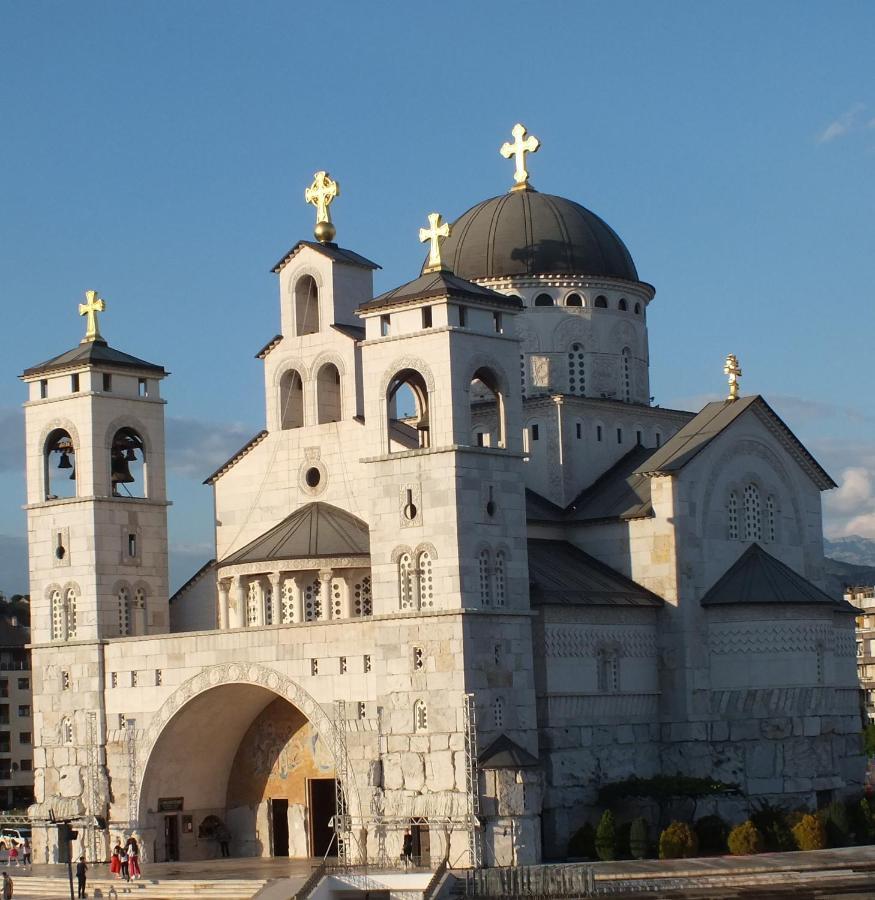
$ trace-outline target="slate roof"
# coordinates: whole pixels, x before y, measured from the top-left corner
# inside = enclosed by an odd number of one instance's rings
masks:
[[[335,244],[301,240],[296,243],[270,270],[275,273],[279,273],[286,264],[304,247],[308,247],[335,261],[373,270],[382,268],[379,265],[352,251],[341,248]]]
[[[559,522],[564,521],[564,510],[554,503],[531,489],[525,488],[526,516],[527,521],[552,522]]]
[[[763,604],[813,604],[832,607],[842,611],[856,613],[856,609],[846,601],[834,599],[788,566],[766,552],[759,544],[753,543],[705,594],[700,602],[703,606]]]
[[[222,560],[220,566],[285,559],[344,556],[367,556],[370,552],[368,527],[366,523],[347,512],[323,502],[313,502],[297,510],[264,534]]]
[[[507,296],[459,277],[445,270],[424,274],[413,280],[360,305],[358,309],[362,311],[368,311],[394,305],[414,302],[431,298],[443,297],[467,301],[478,301],[515,309],[522,309],[522,301],[517,297]]]
[[[81,342],[71,350],[37,365],[24,370],[23,375],[25,377],[68,368],[76,368],[88,365],[107,366],[150,371],[166,375],[164,368],[110,347],[104,340]]]
[[[224,463],[203,481],[203,484],[212,484],[227,471],[263,440],[268,436],[269,432],[264,429],[259,432],[244,445]]]
[[[365,336],[365,330],[364,326],[356,325],[352,325],[341,323],[334,323],[329,327],[354,340],[362,340]]]
[[[661,608],[664,601],[655,594],[571,544],[560,540],[528,539],[528,553],[531,602],[533,606],[556,605],[585,606],[627,606]]]
[[[774,428],[780,433],[795,452],[798,459],[821,490],[838,486],[760,395],[751,395],[732,401],[727,400],[708,403],[701,411],[636,469],[637,473],[645,475],[658,475],[671,474],[680,470],[700,452],[708,446],[713,439],[749,409],[756,411]]]
[[[196,584],[202,577],[215,568],[217,560],[213,558],[204,563],[169,599],[169,603],[172,604],[184,593]]]
[[[478,755],[478,766],[483,769],[515,769],[535,767],[540,765],[539,760],[525,749],[504,734],[502,734]]]
[[[626,454],[574,499],[565,512],[564,521],[587,521],[609,519],[630,519],[647,517],[653,514],[650,479],[637,471],[638,467],[657,451],[638,445]]]

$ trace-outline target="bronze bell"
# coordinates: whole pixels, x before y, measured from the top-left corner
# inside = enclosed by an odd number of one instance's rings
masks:
[[[129,462],[132,461],[136,461],[137,458],[133,447],[129,447],[125,452],[125,460]]]
[[[76,476],[75,469],[73,469],[70,474],[69,479],[74,481],[76,480]]]
[[[126,483],[133,483],[136,479],[131,475],[126,457],[121,451],[114,451],[112,455],[111,464],[111,480],[113,484]]]
[[[68,469],[73,468],[72,464],[70,461],[69,456],[67,451],[62,450],[58,466],[59,469]]]

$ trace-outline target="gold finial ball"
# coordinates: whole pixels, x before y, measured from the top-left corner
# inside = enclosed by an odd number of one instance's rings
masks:
[[[331,222],[320,222],[315,225],[314,234],[317,240],[322,243],[328,243],[332,242],[336,234],[336,230],[334,226]]]

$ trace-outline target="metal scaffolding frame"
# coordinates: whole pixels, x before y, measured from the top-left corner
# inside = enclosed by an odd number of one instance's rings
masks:
[[[480,812],[479,793],[479,779],[477,753],[476,704],[474,694],[469,692],[465,697],[464,708],[464,738],[466,785],[466,797],[468,804],[468,837],[470,858],[472,868],[479,868],[482,864],[479,819]]]
[[[128,828],[133,831],[138,825],[139,792],[138,788],[139,782],[138,762],[136,740],[136,719],[128,718],[125,723],[126,733],[126,742],[128,769]]]
[[[344,793],[350,789],[346,734],[347,733],[346,704],[345,700],[336,700],[334,707],[334,743],[335,783],[335,814],[333,820],[338,862],[348,864],[349,843],[352,827],[347,798]]]
[[[86,770],[87,792],[87,810],[88,818],[86,828],[86,839],[90,861],[97,861],[99,850],[98,843],[99,839],[96,817],[104,812],[100,807],[100,749],[98,739],[97,713],[89,712],[86,719],[87,725],[87,766]]]

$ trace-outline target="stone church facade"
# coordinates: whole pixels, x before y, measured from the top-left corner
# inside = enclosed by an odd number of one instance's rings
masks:
[[[277,264],[281,332],[263,347],[265,428],[208,479],[216,502],[216,557],[168,602],[163,368],[109,347],[96,326],[100,298],[88,296],[89,334],[76,348],[24,372],[34,681],[35,859],[51,860],[58,851],[49,815],[80,820],[86,852],[104,855],[108,834],[136,832],[155,859],[216,856],[216,823],[228,829],[236,855],[308,855],[397,857],[404,828],[411,827],[422,856],[499,865],[562,856],[572,833],[592,815],[599,786],[633,776],[685,773],[737,783],[747,795],[805,804],[860,787],[863,771],[852,608],[820,590],[823,561],[820,493],[834,483],[759,395],[710,403],[696,414],[651,405],[647,324],[655,288],[640,280],[628,250],[609,225],[576,202],[535,191],[524,176],[508,194],[481,202],[459,218],[416,280],[374,298],[372,262],[336,244],[324,200],[316,241],[299,241]],[[320,172],[308,196],[324,196],[334,182]]]

